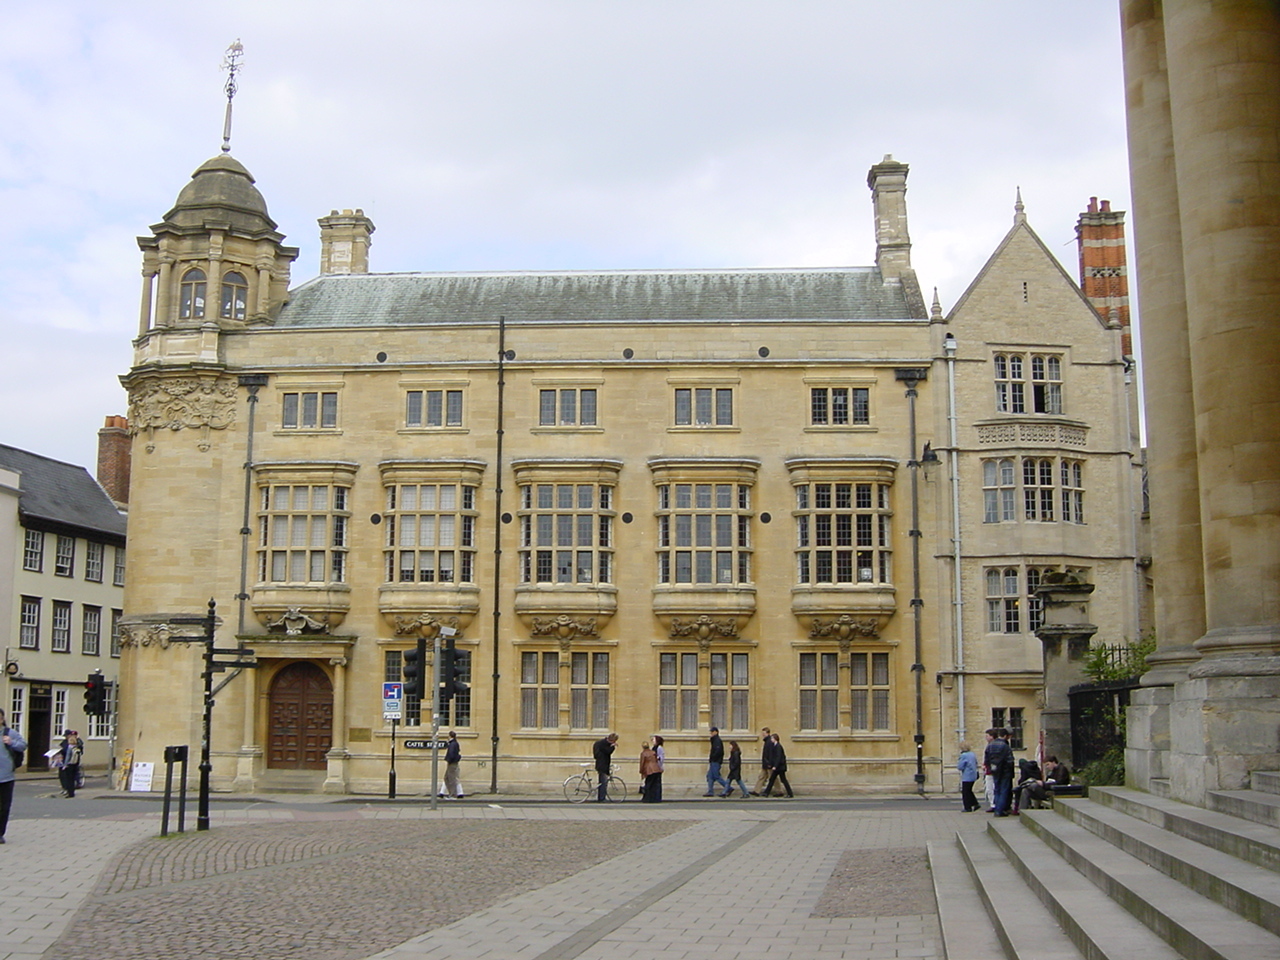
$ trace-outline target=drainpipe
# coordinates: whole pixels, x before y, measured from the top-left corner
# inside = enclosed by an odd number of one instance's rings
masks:
[[[916,771],[914,778],[919,795],[923,796],[925,780],[923,753],[925,738],[923,727],[923,680],[924,666],[922,660],[922,615],[923,601],[920,594],[921,587],[919,509],[919,473],[921,464],[916,455],[916,413],[917,383],[927,378],[928,368],[908,368],[895,370],[895,378],[906,383],[906,396],[908,403],[910,456],[907,463],[911,481],[911,513],[912,569],[913,583],[911,604],[913,616],[914,646],[914,661],[911,668],[915,679],[915,723]]]
[[[500,673],[499,668],[501,603],[502,597],[501,584],[502,525],[504,410],[505,388],[505,361],[509,359],[505,346],[505,315],[499,317],[499,332],[497,378],[497,409],[495,490],[494,563],[492,623],[491,778],[490,793],[498,793],[498,775],[499,723],[498,718]]]
[[[265,373],[239,376],[239,384],[248,389],[247,435],[244,474],[242,525],[240,530],[241,544],[239,591],[236,596],[238,604],[237,635],[243,636],[246,629],[246,604],[249,597],[247,590],[247,576],[249,545],[251,534],[250,520],[251,514],[253,463],[253,450],[255,417],[259,389],[268,383],[268,377]]]
[[[948,388],[949,467],[950,471],[953,566],[953,609],[954,667],[957,678],[957,738],[962,743],[966,738],[965,701],[965,680],[966,676],[964,638],[963,602],[961,562],[962,558],[962,539],[960,513],[960,482],[958,452],[958,430],[955,391],[955,368],[958,343],[951,333],[947,331],[943,343],[947,364]]]

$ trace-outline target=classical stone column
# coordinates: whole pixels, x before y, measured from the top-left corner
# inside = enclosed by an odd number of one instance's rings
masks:
[[[331,727],[331,748],[326,756],[327,762],[326,778],[322,787],[322,792],[342,794],[347,792],[346,763],[348,756],[346,740],[347,726],[347,656],[332,657],[329,662],[333,668],[333,713]]]
[[[1095,588],[1069,574],[1050,574],[1036,592],[1042,603],[1043,621],[1035,633],[1042,643],[1044,687],[1044,702],[1040,720],[1046,755],[1055,755],[1061,758],[1072,756],[1072,736],[1069,691],[1072,686],[1088,679],[1083,667],[1091,641],[1098,628],[1088,621],[1088,600]]]

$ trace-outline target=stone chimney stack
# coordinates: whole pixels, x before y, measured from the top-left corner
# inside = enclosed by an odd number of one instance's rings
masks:
[[[1118,325],[1122,331],[1122,351],[1127,356],[1133,356],[1133,349],[1130,328],[1127,268],[1124,224],[1125,212],[1112,211],[1108,200],[1099,201],[1093,196],[1086,212],[1082,213],[1076,226],[1079,256],[1081,289],[1102,317],[1110,324]]]
[[[368,274],[371,235],[376,230],[371,220],[365,216],[362,209],[334,211],[329,215],[318,220],[321,230],[321,258],[320,271],[322,275],[341,274]]]
[[[97,479],[111,499],[119,505],[128,505],[131,468],[131,439],[128,433],[128,419],[122,416],[106,416],[103,428],[98,433]]]
[[[908,165],[895,161],[891,155],[886,155],[883,161],[871,167],[868,176],[868,185],[872,193],[876,235],[876,264],[885,280],[895,280],[911,269],[910,256],[910,245],[905,197]]]

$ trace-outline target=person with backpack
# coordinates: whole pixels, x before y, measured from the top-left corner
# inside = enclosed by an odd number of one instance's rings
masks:
[[[6,843],[5,834],[12,804],[17,769],[22,766],[27,743],[19,732],[7,726],[5,713],[0,709],[0,740],[5,748],[0,751],[0,844]]]

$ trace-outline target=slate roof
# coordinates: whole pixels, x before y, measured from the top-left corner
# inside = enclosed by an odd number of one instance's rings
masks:
[[[21,473],[19,511],[23,525],[39,529],[64,529],[94,538],[123,543],[126,530],[126,520],[103,489],[85,468],[56,460],[0,443],[0,466]]]
[[[924,304],[913,274],[898,282],[884,282],[876,267],[693,271],[614,271],[362,274],[321,276],[296,288],[277,319],[276,327],[371,327],[443,323],[494,322],[500,315],[511,321],[575,322],[840,320],[851,321],[927,319]]]

